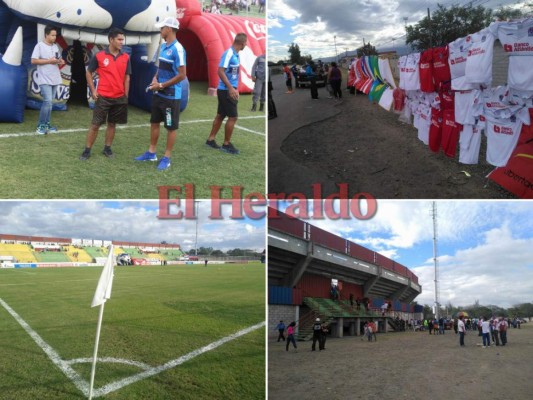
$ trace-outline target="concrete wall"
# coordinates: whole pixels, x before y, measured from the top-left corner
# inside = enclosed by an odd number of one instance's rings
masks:
[[[287,305],[269,305],[268,308],[268,328],[267,326],[268,338],[270,340],[275,340],[278,336],[278,331],[275,329],[281,319],[283,321],[287,327],[292,321],[298,321],[299,317],[299,306]]]

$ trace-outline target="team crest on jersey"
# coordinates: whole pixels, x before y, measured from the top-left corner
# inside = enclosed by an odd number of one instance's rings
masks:
[[[170,49],[169,48],[166,52],[167,57],[168,56],[171,56],[172,54],[172,50]]]
[[[528,36],[531,36],[529,37],[533,36],[533,27],[530,27],[528,30]]]
[[[105,58],[103,62],[103,63],[106,68],[109,64],[109,59],[107,58]]]

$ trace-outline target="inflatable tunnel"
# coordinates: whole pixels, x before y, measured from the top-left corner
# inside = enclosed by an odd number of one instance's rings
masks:
[[[236,34],[242,32],[247,34],[248,40],[246,48],[240,53],[241,65],[241,73],[239,87],[239,93],[250,93],[254,86],[251,77],[251,70],[256,57],[266,53],[266,27],[264,19],[230,15],[219,15],[207,13],[202,13],[200,2],[196,0],[176,0],[177,15],[180,22],[180,29],[178,33],[178,39],[183,45],[187,52],[187,73],[190,81],[208,81],[208,86],[211,91],[215,90],[219,82],[218,73],[218,66],[223,52],[230,47]]]

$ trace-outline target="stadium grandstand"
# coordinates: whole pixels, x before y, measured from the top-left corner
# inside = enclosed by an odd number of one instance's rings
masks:
[[[422,291],[417,277],[405,266],[378,253],[312,225],[306,221],[294,218],[280,211],[273,211],[280,217],[268,218],[268,280],[269,326],[276,326],[279,320],[288,321],[297,321],[297,336],[300,341],[312,338],[312,326],[316,318],[329,325],[332,337],[357,336],[363,334],[364,324],[373,320],[380,332],[399,331],[407,329],[410,321],[421,318],[423,307],[411,303]]]
[[[118,259],[119,255],[127,254],[130,260],[129,265],[155,265],[204,263],[206,259],[213,263],[239,263],[253,261],[259,261],[259,257],[254,255],[242,256],[221,256],[187,255],[181,248],[179,244],[115,241],[88,239],[66,238],[0,234],[0,267],[7,268],[23,268],[77,266],[103,265],[108,254],[108,245],[114,244],[114,254]]]

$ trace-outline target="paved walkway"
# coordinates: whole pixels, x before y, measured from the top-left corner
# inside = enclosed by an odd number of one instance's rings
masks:
[[[268,193],[293,193],[297,187],[307,189],[303,192],[308,198],[312,197],[312,183],[322,183],[323,198],[337,190],[333,181],[324,173],[312,170],[294,161],[285,155],[281,150],[282,145],[284,140],[299,128],[324,120],[340,113],[337,107],[339,103],[327,98],[326,88],[319,88],[319,100],[311,100],[310,89],[295,89],[294,94],[285,94],[286,90],[285,81],[282,75],[273,75],[271,78],[274,89],[272,93],[277,111],[278,117],[268,121]]]

